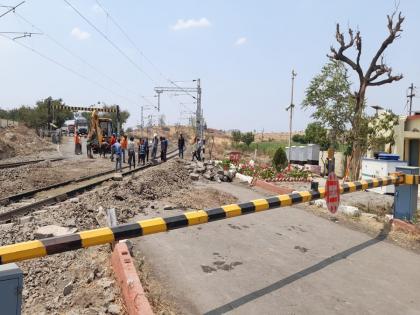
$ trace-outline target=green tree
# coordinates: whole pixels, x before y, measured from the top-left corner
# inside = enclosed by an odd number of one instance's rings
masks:
[[[306,137],[305,139],[305,135],[295,134],[294,136],[293,134],[292,141],[295,142],[303,144],[306,144],[307,142]]]
[[[367,144],[368,148],[374,151],[385,151],[385,145],[389,144],[391,148],[391,146],[395,144],[394,133],[394,128],[398,123],[398,116],[391,111],[386,111],[372,117],[369,121],[367,125],[367,134],[368,132]]]
[[[329,148],[329,143],[327,135],[327,131],[322,125],[320,122],[315,122],[308,124],[305,130],[305,135],[304,137],[306,141],[306,143],[311,143],[320,145],[321,149],[321,150],[325,150]]]
[[[343,62],[333,60],[326,64],[322,69],[320,74],[314,77],[306,91],[306,96],[302,104],[303,108],[313,107],[315,110],[312,116],[315,120],[321,123],[321,126],[331,129],[331,142],[336,145],[337,139],[343,139],[351,125],[354,114],[354,99],[351,94],[351,84],[348,76],[348,72]]]
[[[273,166],[277,171],[281,171],[288,163],[287,156],[285,150],[281,147],[279,147],[276,151],[273,157],[272,162]]]
[[[339,23],[336,26],[336,32],[335,37],[339,47],[337,48],[331,47],[330,59],[343,62],[353,69],[359,82],[354,93],[354,113],[351,122],[351,130],[349,140],[352,145],[352,151],[350,161],[350,176],[353,181],[359,178],[361,159],[366,149],[366,137],[360,135],[367,130],[365,120],[366,120],[365,113],[366,102],[365,98],[367,87],[379,86],[392,83],[403,78],[403,74],[393,75],[392,68],[386,64],[384,58],[385,50],[397,39],[401,37],[402,25],[405,19],[400,12],[397,14],[397,8],[391,15],[387,15],[387,25],[388,33],[385,39],[380,44],[378,49],[373,53],[373,57],[365,62],[361,63],[362,47],[362,37],[359,30],[355,32],[350,28],[348,28],[348,38],[346,39],[343,32],[341,32]],[[354,48],[353,57],[349,57],[348,52],[350,48]]]
[[[47,127],[48,120],[51,119],[52,122],[59,127],[63,124],[65,120],[71,119],[73,117],[73,113],[71,111],[62,109],[54,109],[53,107],[56,105],[64,105],[63,99],[53,99],[49,96],[46,100],[38,101],[34,107],[26,106],[23,105],[18,108],[13,109],[9,110],[2,110],[0,114],[2,118],[19,121],[32,128]],[[50,117],[48,114],[48,104],[50,100],[51,102],[52,108],[50,112]]]
[[[238,143],[241,141],[242,137],[241,131],[239,130],[232,130],[232,132],[231,133],[233,142],[237,144]]]
[[[242,135],[241,139],[249,148],[249,146],[253,141],[254,143],[255,138],[253,133],[251,132],[247,132],[243,134]]]

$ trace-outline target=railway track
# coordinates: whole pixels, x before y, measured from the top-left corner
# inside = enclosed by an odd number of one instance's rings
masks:
[[[0,163],[0,169],[13,168],[30,164],[34,164],[42,162],[48,160],[52,162],[63,160],[65,159],[63,158],[55,158],[51,159],[41,159],[26,161],[19,162],[5,163]]]
[[[65,181],[51,185],[13,195],[0,199],[0,205],[3,205],[3,209],[0,210],[0,222],[8,222],[17,217],[22,216],[42,206],[54,204],[75,196],[81,193],[91,189],[114,177],[115,169],[76,179]],[[160,164],[161,163],[155,164],[149,163],[147,164],[128,171],[128,165],[123,168],[122,176],[126,176]],[[176,157],[178,150],[174,150],[168,153],[168,159]],[[32,198],[32,200],[25,199],[27,198]]]

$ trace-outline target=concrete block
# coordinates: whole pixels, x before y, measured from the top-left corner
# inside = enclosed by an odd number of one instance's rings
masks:
[[[123,179],[123,177],[121,173],[114,173],[113,177],[111,178],[115,181],[122,181]]]
[[[60,227],[62,226],[52,225],[48,225],[46,226],[40,227],[36,230],[34,234],[35,238],[39,239],[56,236],[60,236],[74,233],[78,230],[76,228]]]
[[[340,205],[338,208],[338,212],[342,213],[343,214],[348,216],[357,217],[361,215],[361,212],[357,207],[351,206]]]
[[[318,199],[314,201],[314,205],[320,208],[325,208],[326,210],[327,206],[326,201],[323,199]]]
[[[34,217],[32,216],[23,216],[25,217],[20,217],[18,220],[19,224],[25,224],[30,222],[34,220]]]
[[[77,203],[81,200],[77,197],[73,197],[75,198],[70,198],[68,201],[72,203]]]

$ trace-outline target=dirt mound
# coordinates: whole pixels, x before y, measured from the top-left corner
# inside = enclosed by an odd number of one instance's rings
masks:
[[[44,151],[52,151],[56,148],[46,139],[41,138],[36,134],[35,130],[29,128],[23,125],[17,126],[12,126],[5,128],[0,128],[0,160],[16,156],[23,156]]]

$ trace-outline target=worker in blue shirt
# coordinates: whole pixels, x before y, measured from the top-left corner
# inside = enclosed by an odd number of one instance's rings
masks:
[[[118,138],[117,140],[112,146],[113,151],[116,158],[116,173],[118,170],[119,169],[121,173],[122,171],[122,165],[121,161],[122,155],[122,148],[120,143],[120,139]]]

